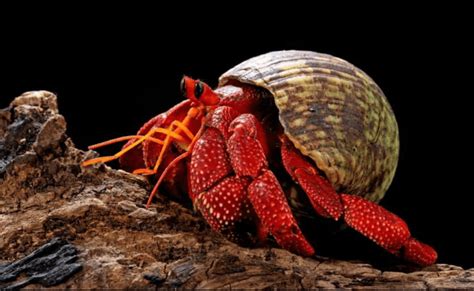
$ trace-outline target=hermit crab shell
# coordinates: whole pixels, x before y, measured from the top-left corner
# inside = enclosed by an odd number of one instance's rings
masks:
[[[391,183],[397,166],[399,150],[398,126],[392,110],[382,91],[371,78],[362,71],[346,61],[329,55],[306,51],[275,51],[252,58],[234,67],[222,75],[219,80],[219,87],[231,81],[238,81],[267,89],[274,97],[279,113],[279,119],[287,136],[302,153],[312,159],[333,185],[337,191],[362,196],[370,200],[377,202],[382,198]]]

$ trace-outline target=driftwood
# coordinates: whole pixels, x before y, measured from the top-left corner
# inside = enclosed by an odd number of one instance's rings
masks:
[[[422,269],[400,266],[377,268],[365,263],[324,258],[303,258],[277,248],[244,248],[230,242],[210,230],[204,221],[190,209],[161,196],[150,210],[143,207],[151,187],[145,179],[102,165],[82,169],[79,163],[95,154],[76,149],[66,134],[66,121],[58,112],[55,95],[45,91],[27,92],[14,100],[9,108],[0,111],[0,288],[18,288],[31,283],[28,287],[78,288],[174,287],[191,288],[264,288],[272,287],[293,288],[332,288],[336,287],[359,288],[416,288],[421,289],[442,287],[474,288],[474,269],[466,270],[456,266],[441,264]],[[45,265],[32,264],[29,269],[25,266],[38,260]],[[55,268],[63,268],[61,272],[54,273]],[[49,279],[39,281],[38,277]]]

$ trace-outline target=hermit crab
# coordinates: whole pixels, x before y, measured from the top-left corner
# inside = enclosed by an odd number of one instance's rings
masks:
[[[91,150],[120,141],[128,141],[116,155],[95,158],[82,162],[84,166],[119,159],[121,167],[136,174],[157,176],[157,181],[148,201],[147,207],[160,188],[172,193],[187,193],[193,204],[214,230],[222,233],[232,240],[252,239],[261,243],[270,236],[283,248],[302,256],[311,256],[316,252],[301,230],[290,206],[291,198],[290,192],[295,190],[306,194],[314,215],[342,221],[391,253],[413,263],[424,266],[435,263],[437,255],[433,248],[413,238],[405,222],[399,217],[376,204],[383,196],[392,181],[397,164],[399,151],[398,128],[394,114],[384,94],[370,77],[346,61],[329,55],[306,51],[277,51],[254,57],[232,68],[220,77],[218,87],[214,90],[203,82],[184,76],[181,83],[181,89],[186,100],[146,122],[136,135],[122,137],[91,146]]]

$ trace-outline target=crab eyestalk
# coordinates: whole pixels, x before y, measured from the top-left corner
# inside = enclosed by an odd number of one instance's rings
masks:
[[[214,106],[219,105],[220,99],[216,93],[205,83],[199,80],[195,80],[187,76],[183,76],[181,83],[181,90],[183,95],[197,105],[206,106]]]
[[[184,76],[180,85],[183,95],[191,101],[191,107],[188,111],[185,118],[182,122],[175,120],[170,124],[170,130],[174,124],[176,127],[176,133],[184,132],[191,141],[185,148],[186,151],[171,161],[163,171],[149,196],[146,207],[149,207],[153,198],[157,192],[159,187],[170,170],[180,161],[189,156],[195,143],[201,135],[204,129],[205,121],[207,112],[217,105],[220,101],[220,99],[214,91],[206,84],[200,81]],[[156,173],[163,159],[164,154],[173,140],[172,135],[167,135],[163,143],[159,156],[152,173]],[[192,134],[188,127],[192,120],[199,120],[199,129],[195,135]]]

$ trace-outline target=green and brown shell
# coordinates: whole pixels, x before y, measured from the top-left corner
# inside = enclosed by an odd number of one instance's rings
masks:
[[[273,94],[279,113],[279,118],[287,136],[302,153],[314,160],[318,168],[323,171],[337,191],[359,195],[377,202],[383,197],[394,176],[398,161],[399,147],[398,126],[392,110],[382,91],[371,78],[362,71],[346,61],[329,55],[306,51],[276,51],[252,58],[234,67],[222,75],[219,80],[220,87],[232,80],[255,85],[266,89]]]

